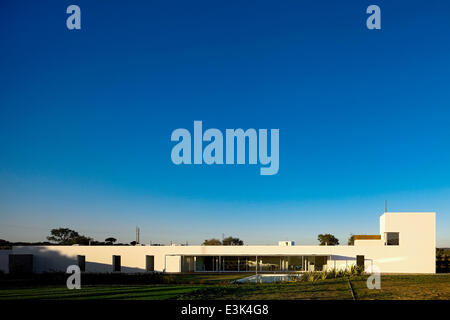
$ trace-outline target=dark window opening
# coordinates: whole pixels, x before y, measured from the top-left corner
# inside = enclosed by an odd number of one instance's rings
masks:
[[[78,255],[77,258],[78,262],[78,266],[80,269],[80,271],[84,272],[85,270],[85,256],[83,255]]]
[[[119,255],[113,255],[113,271],[116,272],[120,272],[121,270],[121,256]]]
[[[25,274],[32,273],[33,271],[33,255],[31,254],[10,254],[9,257],[9,272],[12,274]]]
[[[386,232],[385,235],[385,245],[391,245],[398,246],[399,244],[399,233],[397,232]]]
[[[154,271],[154,256],[152,255],[146,255],[146,271],[149,272]]]
[[[358,268],[362,268],[362,270],[364,270],[365,260],[364,255],[358,255],[356,256],[357,266]]]

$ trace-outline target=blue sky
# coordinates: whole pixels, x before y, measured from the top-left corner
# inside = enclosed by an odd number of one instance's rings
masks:
[[[391,211],[437,211],[437,245],[450,247],[450,41],[450,5],[444,1],[314,1],[128,1],[7,1],[0,3],[0,71],[0,238],[11,240],[40,241],[55,227],[69,227],[98,240],[113,236],[124,242],[134,240],[135,226],[140,225],[142,242],[186,242],[197,244],[208,238],[234,234],[250,244],[270,244],[287,239],[306,244],[315,244],[318,233],[333,232],[344,244],[349,234],[378,233],[378,216],[383,212],[385,198]],[[193,129],[193,120],[203,120],[203,128],[268,128],[280,128],[280,171],[274,176],[259,176],[259,165],[229,166],[175,166],[170,159],[172,130],[179,128]],[[382,30],[369,31],[365,26],[365,10],[370,3],[381,6]],[[70,31],[66,28],[66,7],[71,4],[80,5],[82,30]]]

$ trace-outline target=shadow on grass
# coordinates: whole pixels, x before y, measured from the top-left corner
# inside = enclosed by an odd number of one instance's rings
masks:
[[[200,286],[173,285],[171,286],[148,286],[126,287],[90,287],[78,290],[69,290],[66,288],[45,288],[22,290],[21,289],[9,290],[1,294],[0,299],[35,299],[46,300],[83,299],[126,299],[134,297],[159,297],[159,299],[173,297],[183,293],[198,290]]]

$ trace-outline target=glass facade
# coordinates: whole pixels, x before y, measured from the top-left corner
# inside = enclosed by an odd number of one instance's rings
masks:
[[[182,272],[256,272],[257,269],[260,272],[290,272],[313,271],[320,271],[327,264],[328,256],[182,256]]]

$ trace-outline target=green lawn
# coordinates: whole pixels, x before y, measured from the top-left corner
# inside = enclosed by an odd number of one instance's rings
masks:
[[[332,299],[349,300],[353,298],[349,284],[346,278],[319,280],[315,282],[300,282],[265,284],[234,284],[230,282],[243,276],[236,274],[203,274],[199,275],[177,275],[171,278],[175,284],[129,285],[106,285],[84,286],[79,290],[69,290],[64,286],[42,286],[30,288],[16,288],[0,289],[0,300],[9,299],[128,299],[137,300],[141,299],[150,300],[173,299],[237,299],[241,300],[250,299]],[[381,290],[369,290],[366,286],[367,276],[353,277],[351,281],[357,299],[450,299],[450,273],[440,275],[382,275],[381,280]]]
[[[202,285],[153,285],[131,286],[121,286],[85,286],[78,290],[69,290],[65,287],[49,287],[27,288],[0,290],[0,300],[9,299],[56,299],[61,300],[72,299],[130,299],[137,300],[141,299],[152,300],[172,299],[183,295],[191,293],[202,288]]]
[[[450,274],[438,274],[434,275],[383,275],[381,278],[381,290],[369,290],[366,285],[367,276],[357,281],[352,281],[353,286],[358,299],[381,299],[398,300],[396,299],[408,300],[413,299],[418,300],[441,299],[450,300]]]
[[[318,281],[314,283],[304,282],[300,282],[265,284],[233,284],[218,286],[213,286],[192,292],[191,294],[178,297],[180,299],[226,299],[249,300],[287,300],[300,299],[351,300],[352,296],[350,288],[346,279],[328,279],[330,280]]]

